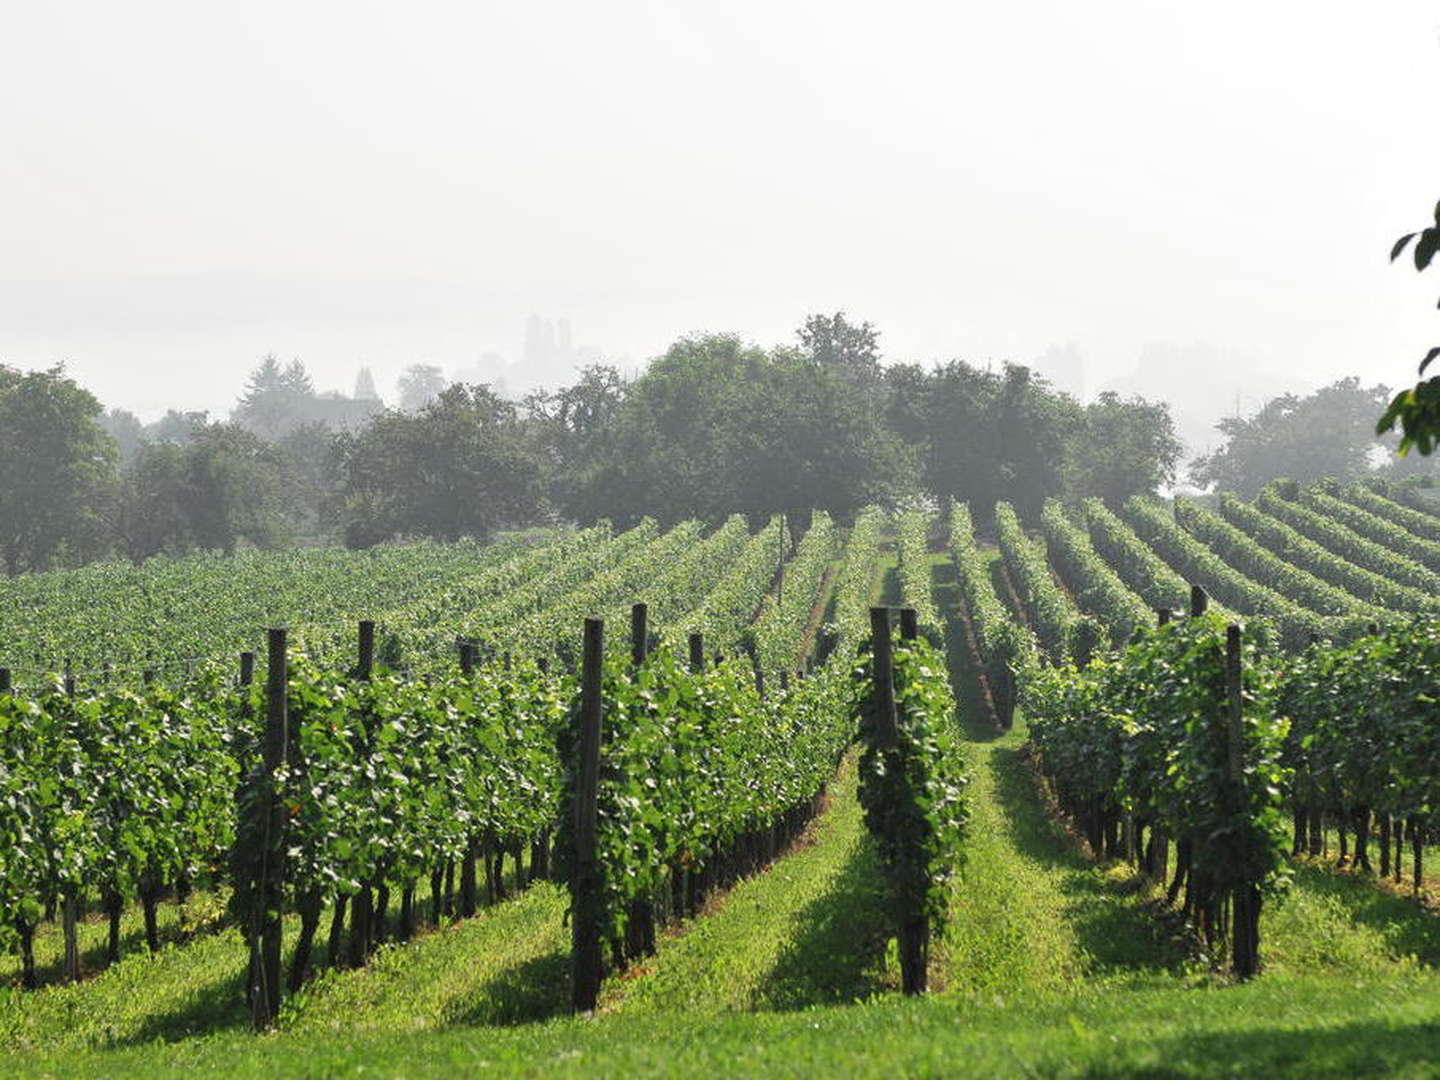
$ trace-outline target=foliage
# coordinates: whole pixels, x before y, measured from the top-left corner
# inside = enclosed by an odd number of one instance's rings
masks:
[[[1028,537],[1013,507],[1007,502],[999,502],[995,510],[996,528],[1000,549],[1013,582],[1043,648],[1051,661],[1058,663],[1071,656],[1082,659],[1088,656],[1100,639],[1098,623],[1077,611],[1074,603],[1057,584],[1050,570],[1044,543]]]
[[[1304,397],[1288,394],[1271,399],[1254,416],[1224,418],[1216,427],[1226,438],[1223,446],[1193,463],[1189,474],[1198,485],[1236,492],[1249,498],[1276,477],[1289,477],[1306,484],[1325,477],[1354,478],[1368,473],[1370,456],[1377,444],[1372,421],[1386,394],[1384,386],[1363,387],[1358,377],[1347,377]]]
[[[1020,624],[995,592],[988,559],[976,543],[968,504],[956,502],[952,507],[949,546],[956,569],[960,590],[1001,725],[1010,726],[1016,699],[1015,686],[1028,678],[1030,669],[1039,662],[1039,647],[1034,634],[1026,627]]]
[[[1041,516],[1041,523],[1051,560],[1068,585],[1077,605],[1097,618],[1109,631],[1112,644],[1118,647],[1127,642],[1137,628],[1148,626],[1154,617],[1150,607],[1132,591],[1096,552],[1088,536],[1071,521],[1059,503],[1052,500],[1046,503]]]
[[[1342,522],[1299,501],[1298,487],[1293,482],[1277,481],[1263,489],[1255,500],[1254,506],[1309,539],[1318,543],[1348,564],[1384,577],[1400,586],[1425,592],[1429,595],[1440,595],[1440,574],[1359,533]]]
[[[672,866],[701,872],[742,838],[775,825],[786,813],[811,802],[831,777],[850,737],[850,682],[830,666],[788,691],[760,697],[744,659],[732,659],[701,672],[693,672],[663,644],[636,669],[624,658],[607,661],[602,688],[601,764],[596,834],[602,938],[618,947],[624,938],[632,902],[653,896],[667,881]],[[574,739],[567,728],[561,739],[561,759],[565,764],[557,868],[563,882],[574,877],[573,806],[577,765]]]
[[[762,670],[773,675],[796,670],[802,659],[800,653],[824,576],[835,554],[838,540],[837,531],[829,515],[817,509],[811,517],[810,527],[798,544],[793,558],[786,563],[778,579],[775,593],[767,595],[754,621],[753,636],[757,662]]]
[[[1216,921],[1227,898],[1238,904],[1256,889],[1276,889],[1286,882],[1286,840],[1279,793],[1289,774],[1282,758],[1289,723],[1275,711],[1275,682],[1250,639],[1242,643],[1242,715],[1229,717],[1226,671],[1226,627],[1217,615],[1176,621],[1143,634],[1116,655],[1093,660],[1084,670],[1060,666],[1040,673],[1027,687],[1025,703],[1037,756],[1071,811],[1113,814],[1118,807],[1187,845],[1191,908],[1212,942],[1225,934]]]
[[[1380,612],[1341,589],[1328,583],[1303,569],[1292,560],[1281,558],[1220,516],[1191,501],[1176,497],[1174,504],[1175,521],[1233,568],[1272,589],[1293,603],[1325,615],[1364,614],[1378,616]]]
[[[944,642],[944,628],[931,596],[932,586],[929,556],[929,540],[936,516],[932,511],[919,507],[910,507],[896,513],[896,542],[898,558],[898,573],[902,606],[915,609],[920,630],[937,648]]]
[[[1123,516],[1139,538],[1191,582],[1200,585],[1229,609],[1244,615],[1256,616],[1275,622],[1282,646],[1289,649],[1303,648],[1311,637],[1343,639],[1356,636],[1365,629],[1365,615],[1324,616],[1301,607],[1273,588],[1234,569],[1202,542],[1179,526],[1161,505],[1151,500],[1133,498],[1126,503]]]
[[[1399,391],[1389,403],[1376,426],[1377,435],[1393,431],[1398,424],[1401,430],[1399,453],[1404,457],[1412,446],[1418,448],[1422,455],[1429,455],[1440,442],[1440,374],[1424,380],[1425,371],[1440,354],[1440,346],[1430,348],[1419,363],[1420,381],[1413,387]],[[1440,202],[1436,203],[1433,225],[1402,236],[1393,245],[1390,256],[1392,262],[1402,254],[1413,240],[1413,259],[1417,272],[1422,272],[1429,266],[1440,247]]]
[[[1219,495],[1220,514],[1235,527],[1262,545],[1284,562],[1344,590],[1362,602],[1398,610],[1440,610],[1440,595],[1429,595],[1420,590],[1399,584],[1384,576],[1366,569],[1305,536],[1260,508],[1227,494]]]
[[[943,926],[948,913],[952,878],[959,869],[966,814],[963,790],[968,782],[956,721],[956,709],[943,654],[922,638],[907,642],[896,634],[892,644],[895,720],[894,740],[885,735],[886,726],[878,716],[872,659],[855,672],[863,681],[860,732],[864,747],[860,764],[860,798],[868,831],[877,842],[891,900],[901,923],[923,918],[933,930]]]
[[[336,449],[341,479],[336,514],[342,523],[347,546],[360,547],[406,535],[423,535],[449,540],[469,536],[483,538],[502,526],[529,523],[538,516],[541,496],[541,464],[526,441],[516,408],[484,387],[453,385],[416,414],[388,411],[379,414],[362,430],[338,435]]]
[[[1362,536],[1422,565],[1432,572],[1440,573],[1440,543],[1415,534],[1396,519],[1394,505],[1376,496],[1362,486],[1320,485],[1300,489],[1299,499],[1302,504],[1340,523]]]
[[[96,398],[65,375],[63,367],[28,374],[0,365],[0,557],[8,574],[45,569],[52,564],[82,562],[101,554],[107,547],[107,507],[115,479],[116,448],[98,422],[102,409]]]
[[[1082,510],[1094,548],[1129,586],[1153,609],[1185,610],[1189,602],[1190,588],[1186,581],[1121,519],[1098,499],[1092,498],[1084,501]]]

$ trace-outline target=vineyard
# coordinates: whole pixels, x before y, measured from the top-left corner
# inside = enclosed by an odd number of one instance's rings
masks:
[[[872,507],[843,523],[827,515],[529,531],[492,542],[156,559],[14,578],[0,586],[0,1058],[13,1073],[465,1073],[1042,1072],[1262,1072],[1287,1063],[1362,1074],[1440,1058],[1435,1026],[1440,768],[1440,516],[1367,486],[1274,483],[1256,498],[1052,502],[1027,521],[1010,504]]]

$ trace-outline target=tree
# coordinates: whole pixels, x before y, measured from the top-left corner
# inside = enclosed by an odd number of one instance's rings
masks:
[[[336,436],[339,514],[347,546],[362,547],[397,537],[422,535],[450,541],[467,536],[483,538],[502,526],[534,522],[541,512],[541,463],[529,445],[515,406],[482,387],[456,384],[415,414],[389,410],[375,416],[364,428]]]
[[[596,506],[622,522],[649,515],[670,523],[693,515],[715,521],[734,511],[760,517],[779,512],[802,514],[815,507],[846,516],[870,501],[891,501],[913,491],[914,456],[887,427],[867,392],[831,366],[798,349],[766,351],[727,333],[681,338],[628,387],[587,494]]]
[[[1124,399],[1112,392],[1103,392],[1097,400],[1085,406],[1077,445],[1072,451],[1078,474],[1074,484],[1076,495],[1097,495],[1116,508],[1132,495],[1154,493],[1163,485],[1173,483],[1183,446],[1177,437],[1168,404],[1135,397]]]
[[[1424,380],[1426,369],[1440,354],[1440,345],[1429,349],[1419,364],[1420,381],[1413,387],[1399,391],[1390,402],[1376,426],[1376,434],[1392,432],[1398,424],[1402,431],[1398,451],[1403,458],[1412,446],[1418,448],[1422,455],[1429,455],[1440,443],[1440,374]],[[1436,202],[1434,224],[1399,238],[1392,248],[1390,258],[1393,263],[1414,240],[1413,259],[1417,272],[1424,272],[1440,249],[1440,202]]]
[[[405,412],[417,412],[438,398],[447,386],[441,368],[431,365],[417,364],[409,367],[397,382],[400,395],[400,409]]]
[[[597,364],[584,367],[576,384],[556,391],[538,390],[526,396],[522,406],[533,447],[545,465],[546,486],[551,502],[568,517],[577,520],[594,520],[611,512],[595,498],[601,492],[597,479],[615,435],[617,423],[628,385],[615,367]]]
[[[44,569],[59,559],[77,563],[103,554],[108,545],[107,511],[116,483],[117,444],[98,423],[103,408],[93,395],[65,376],[63,367],[25,373],[0,365],[0,551],[8,574]]]
[[[126,474],[118,530],[127,553],[136,561],[160,553],[180,553],[196,548],[233,552],[242,541],[264,548],[280,547],[293,537],[294,481],[282,450],[236,424],[212,424],[199,427],[185,443],[160,442],[144,445]]]
[[[135,415],[127,410],[112,408],[101,415],[98,419],[98,423],[115,441],[118,451],[119,461],[122,466],[132,460],[145,438],[145,427]]]
[[[232,414],[232,420],[254,433],[271,440],[279,438],[295,427],[309,420],[313,414],[314,388],[302,363],[296,359],[283,368],[274,354],[267,354],[250,376],[244,393]]]
[[[872,385],[880,374],[879,332],[868,322],[852,324],[841,310],[832,315],[814,314],[807,317],[797,333],[802,351],[815,363],[853,383]]]
[[[1189,474],[1196,483],[1252,497],[1273,478],[1286,477],[1304,483],[1328,477],[1351,478],[1366,475],[1378,444],[1373,426],[1375,411],[1382,406],[1389,392],[1382,386],[1364,388],[1357,377],[1345,378],[1304,398],[1289,393],[1271,400],[1251,418],[1225,418],[1216,427],[1227,439],[1217,451],[1193,462]]]
[[[152,423],[145,428],[146,441],[170,443],[178,445],[186,444],[193,440],[198,433],[209,425],[208,411],[181,411],[170,408],[162,418]]]

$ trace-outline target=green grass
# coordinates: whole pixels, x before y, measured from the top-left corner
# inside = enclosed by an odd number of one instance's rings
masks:
[[[815,822],[807,842],[764,872],[738,884],[709,912],[666,939],[656,958],[628,977],[610,980],[602,1008],[637,1015],[707,1014],[758,1009],[788,1009],[865,999],[898,982],[896,965],[887,962],[884,900],[873,849],[865,837],[857,793],[854,755],[848,757],[830,794],[830,809]]]

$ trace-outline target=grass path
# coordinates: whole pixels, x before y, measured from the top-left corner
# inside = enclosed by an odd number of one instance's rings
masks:
[[[630,976],[610,980],[601,1007],[630,1014],[700,1014],[759,1009],[788,1009],[863,999],[896,984],[895,964],[887,962],[884,901],[873,851],[864,838],[862,816],[856,794],[855,758],[851,754],[831,788],[828,808],[813,824],[809,842],[773,864],[767,871],[738,883],[707,913],[661,941],[659,955]]]

